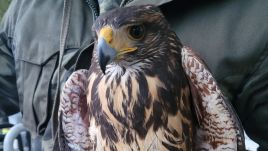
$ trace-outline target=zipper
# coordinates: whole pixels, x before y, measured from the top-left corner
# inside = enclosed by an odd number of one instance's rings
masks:
[[[91,10],[93,15],[93,20],[95,21],[96,19],[99,15],[99,9],[100,11],[98,3],[96,0],[85,0],[85,1]],[[125,6],[131,2],[135,0],[122,0],[121,5],[120,3],[120,7],[124,7]]]
[[[93,17],[94,22],[99,15],[99,6],[97,1],[95,0],[85,0],[92,12],[93,16]]]
[[[125,6],[131,2],[135,0],[122,0],[121,5],[120,3],[120,7],[124,7]]]

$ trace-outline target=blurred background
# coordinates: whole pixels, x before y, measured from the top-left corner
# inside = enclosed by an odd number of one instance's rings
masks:
[[[4,14],[4,13],[8,7],[8,6],[11,1],[12,0],[0,0],[0,20],[1,20]]]
[[[12,0],[0,0],[0,21],[1,21],[3,16],[9,5],[11,1]],[[251,140],[246,136],[246,146],[247,150],[252,151],[256,151],[256,149],[258,146],[256,143]],[[15,116],[13,117],[9,117],[9,122],[15,125],[17,122],[18,124],[19,119],[16,118],[19,116]],[[0,137],[1,139],[1,135],[3,136],[8,133],[10,129],[8,128],[0,128]],[[1,151],[2,151],[3,144],[2,143],[0,139],[0,150]],[[18,144],[16,145],[17,142],[16,141],[14,142],[15,144],[13,145],[18,146]],[[15,119],[15,122],[12,122],[12,119]],[[24,148],[23,150],[28,150]],[[16,147],[14,148],[19,148],[20,147]],[[18,150],[20,149],[16,149]]]

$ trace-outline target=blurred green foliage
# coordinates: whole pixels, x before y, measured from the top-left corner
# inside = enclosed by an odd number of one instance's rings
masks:
[[[0,22],[2,18],[9,5],[11,1],[12,0],[0,0]]]

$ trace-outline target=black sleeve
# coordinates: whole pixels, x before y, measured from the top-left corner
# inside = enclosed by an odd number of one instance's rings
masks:
[[[11,43],[12,37],[11,39],[11,34],[12,20],[14,13],[12,13],[12,9],[15,7],[11,4],[13,6],[10,6],[1,23],[0,28],[0,116],[4,116],[13,114],[19,111],[19,105],[17,89],[16,84],[16,80],[15,67],[13,55],[11,48],[12,44]]]
[[[1,113],[0,114],[9,115],[15,113],[19,111],[18,102],[18,97],[16,85],[16,80],[15,71],[14,60],[11,52],[10,51],[10,50],[5,43],[7,41],[4,41],[3,35],[1,35],[0,44],[0,111]]]
[[[238,96],[238,100],[235,104],[239,115],[245,119],[242,121],[246,132],[250,137],[260,145],[258,151],[268,151],[268,48],[267,46],[262,54],[259,61],[256,65],[256,67],[252,74],[244,85],[241,92]]]
[[[184,45],[189,46],[196,50],[205,61],[211,70],[214,76],[220,85],[222,89],[234,105],[245,130],[249,137],[260,145],[259,150],[264,151],[268,151],[268,42],[268,15],[268,1],[262,0],[248,1],[239,0],[235,1],[208,2],[202,1],[203,6],[195,5],[184,5],[176,1],[179,4],[173,2],[164,9],[172,26],[182,41]],[[178,9],[183,6],[186,9]]]

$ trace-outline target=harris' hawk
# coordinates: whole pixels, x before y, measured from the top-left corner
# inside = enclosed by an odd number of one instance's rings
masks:
[[[93,25],[93,31],[96,35],[94,51],[89,70],[78,70],[71,75],[64,86],[61,97],[59,111],[59,142],[62,150],[86,150],[139,151],[161,151],[170,150],[174,151],[209,150],[244,150],[244,140],[243,131],[238,119],[232,107],[222,94],[216,82],[202,60],[189,48],[183,46],[175,34],[170,28],[162,13],[157,7],[150,5],[134,6],[115,9],[100,16]]]

